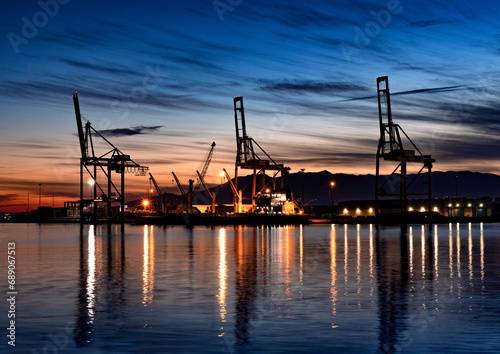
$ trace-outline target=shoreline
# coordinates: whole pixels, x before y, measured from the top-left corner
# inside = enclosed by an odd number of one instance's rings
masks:
[[[413,216],[404,218],[397,215],[368,218],[349,218],[339,217],[325,218],[307,215],[260,215],[256,214],[234,215],[216,215],[188,214],[183,214],[154,215],[148,216],[136,216],[133,218],[125,218],[124,224],[140,225],[191,226],[239,225],[246,226],[258,226],[263,225],[267,226],[302,225],[333,224],[365,224],[388,225],[429,224],[472,223],[496,223],[500,222],[500,216],[476,217],[441,217]],[[15,217],[9,220],[0,220],[2,224],[17,223],[56,224],[58,223],[80,224],[80,219],[68,218],[39,218],[22,216],[24,217]],[[82,224],[108,224],[108,220],[102,220],[94,221],[88,220]],[[117,220],[113,220],[111,224],[122,224]]]

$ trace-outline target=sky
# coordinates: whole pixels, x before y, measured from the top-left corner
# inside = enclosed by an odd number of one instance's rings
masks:
[[[0,8],[0,145],[2,165],[0,172],[0,210],[25,209],[29,193],[31,209],[38,207],[38,186],[42,183],[43,205],[61,205],[64,200],[77,200],[79,192],[79,150],[72,96],[78,90],[82,116],[133,160],[148,167],[162,187],[175,192],[171,171],[175,171],[185,185],[195,174],[213,141],[218,145],[206,180],[220,184],[218,174],[224,166],[232,175],[236,151],[233,105],[234,96],[243,96],[248,133],[278,162],[290,167],[292,171],[374,174],[379,129],[376,93],[376,77],[388,75],[394,121],[402,127],[423,153],[433,155],[435,171],[464,170],[500,174],[500,105],[499,101],[500,3],[489,1],[424,1],[408,0],[324,1],[222,0],[184,1],[106,1],[42,0],[1,3]],[[148,178],[127,176],[128,196],[143,195],[149,188]]]

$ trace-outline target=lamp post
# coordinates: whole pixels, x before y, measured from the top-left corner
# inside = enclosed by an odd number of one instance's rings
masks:
[[[330,201],[333,206],[333,187],[335,186],[335,182],[333,181],[331,181],[330,184],[330,189],[329,191]]]
[[[41,206],[41,191],[42,183],[39,183],[39,204],[38,208],[42,207]]]
[[[90,179],[88,182],[90,186],[90,193],[91,191],[90,195],[92,199],[95,199],[95,196],[93,196],[92,189],[95,184],[95,183],[94,179]]]

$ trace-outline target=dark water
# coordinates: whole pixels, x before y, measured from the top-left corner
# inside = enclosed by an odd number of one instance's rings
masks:
[[[415,225],[402,232],[399,227],[383,227],[378,231],[371,225],[332,225],[266,228],[239,227],[193,228],[173,227],[127,226],[123,237],[115,227],[109,236],[106,227],[70,225],[1,224],[0,229],[2,288],[7,300],[7,243],[16,242],[16,348],[7,345],[9,303],[4,299],[0,314],[3,331],[0,352],[62,353],[115,352],[123,353],[168,352],[324,352],[400,352],[409,353],[432,352],[500,352],[500,224],[458,224],[427,226]]]

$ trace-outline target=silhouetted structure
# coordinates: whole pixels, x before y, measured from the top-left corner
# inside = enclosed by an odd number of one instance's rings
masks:
[[[190,213],[193,212],[193,200],[200,187],[203,183],[206,186],[204,182],[204,178],[209,167],[212,159],[213,154],[216,144],[213,142],[207,154],[202,161],[203,165],[201,174],[197,169],[198,180],[195,187],[194,184],[195,181],[193,179],[189,179],[188,191],[186,192],[184,188],[175,174],[172,170],[172,175],[173,175],[177,185],[185,200],[186,206],[186,211]],[[212,198],[212,212],[214,212],[214,198],[210,192],[209,193]]]
[[[112,220],[112,202],[120,203],[119,216],[121,223],[124,223],[125,195],[125,173],[135,173],[136,175],[145,176],[149,167],[142,166],[132,160],[129,155],[124,154],[100,133],[92,127],[89,121],[86,122],[84,132],[77,93],[75,91],[73,98],[81,153],[80,166],[80,195],[79,206],[81,223],[85,222],[84,205],[88,205],[93,204],[92,219],[95,222],[98,218],[98,211],[100,203],[106,205],[106,214],[100,216],[106,218],[110,223]],[[96,154],[92,135],[97,135],[112,149],[101,155]],[[92,198],[88,199],[84,199],[84,168],[90,176],[90,185],[92,189]],[[117,187],[112,178],[112,172],[119,173],[121,179],[120,188]],[[98,180],[99,170],[103,173],[107,181],[107,187]],[[101,196],[97,197],[99,189]]]
[[[150,181],[154,186],[161,200],[161,212],[163,213],[167,213],[168,211],[168,205],[167,192],[164,191],[157,181],[156,181],[151,173],[149,173],[150,179]]]
[[[377,87],[380,135],[376,159],[376,191],[375,195],[376,207],[375,211],[378,216],[381,212],[379,201],[379,197],[394,196],[399,196],[400,202],[400,213],[405,215],[408,211],[407,206],[408,195],[425,195],[428,200],[428,210],[431,209],[432,188],[431,175],[432,163],[436,161],[429,155],[423,155],[418,148],[399,125],[393,123],[391,108],[388,78],[387,76],[377,77]],[[425,168],[427,169],[428,183],[428,189],[427,193],[412,193],[408,190],[418,176]],[[390,176],[384,183],[380,184],[380,162],[381,158],[385,161],[397,161],[399,163]],[[420,170],[408,184],[407,178],[407,163],[411,162],[423,164]],[[399,192],[395,191],[395,186],[391,185],[392,177],[399,171],[400,175]],[[413,149],[409,150],[404,148],[402,138],[402,134],[407,139]]]
[[[255,206],[255,196],[259,193],[266,189],[269,182],[265,183],[265,174],[266,170],[271,170],[276,171],[271,180],[272,182],[278,174],[281,173],[281,189],[284,189],[284,177],[290,169],[282,164],[277,164],[254,139],[247,135],[243,103],[243,97],[239,96],[233,99],[234,107],[236,133],[237,153],[236,157],[234,185],[237,191],[238,185],[238,167],[245,169],[253,169],[252,190],[252,206]],[[256,193],[257,174],[261,174],[262,178],[261,189]],[[237,207],[238,203],[237,192],[234,195],[234,211],[237,212]],[[258,148],[257,152],[254,148],[254,144]],[[261,158],[258,153],[262,154]]]

